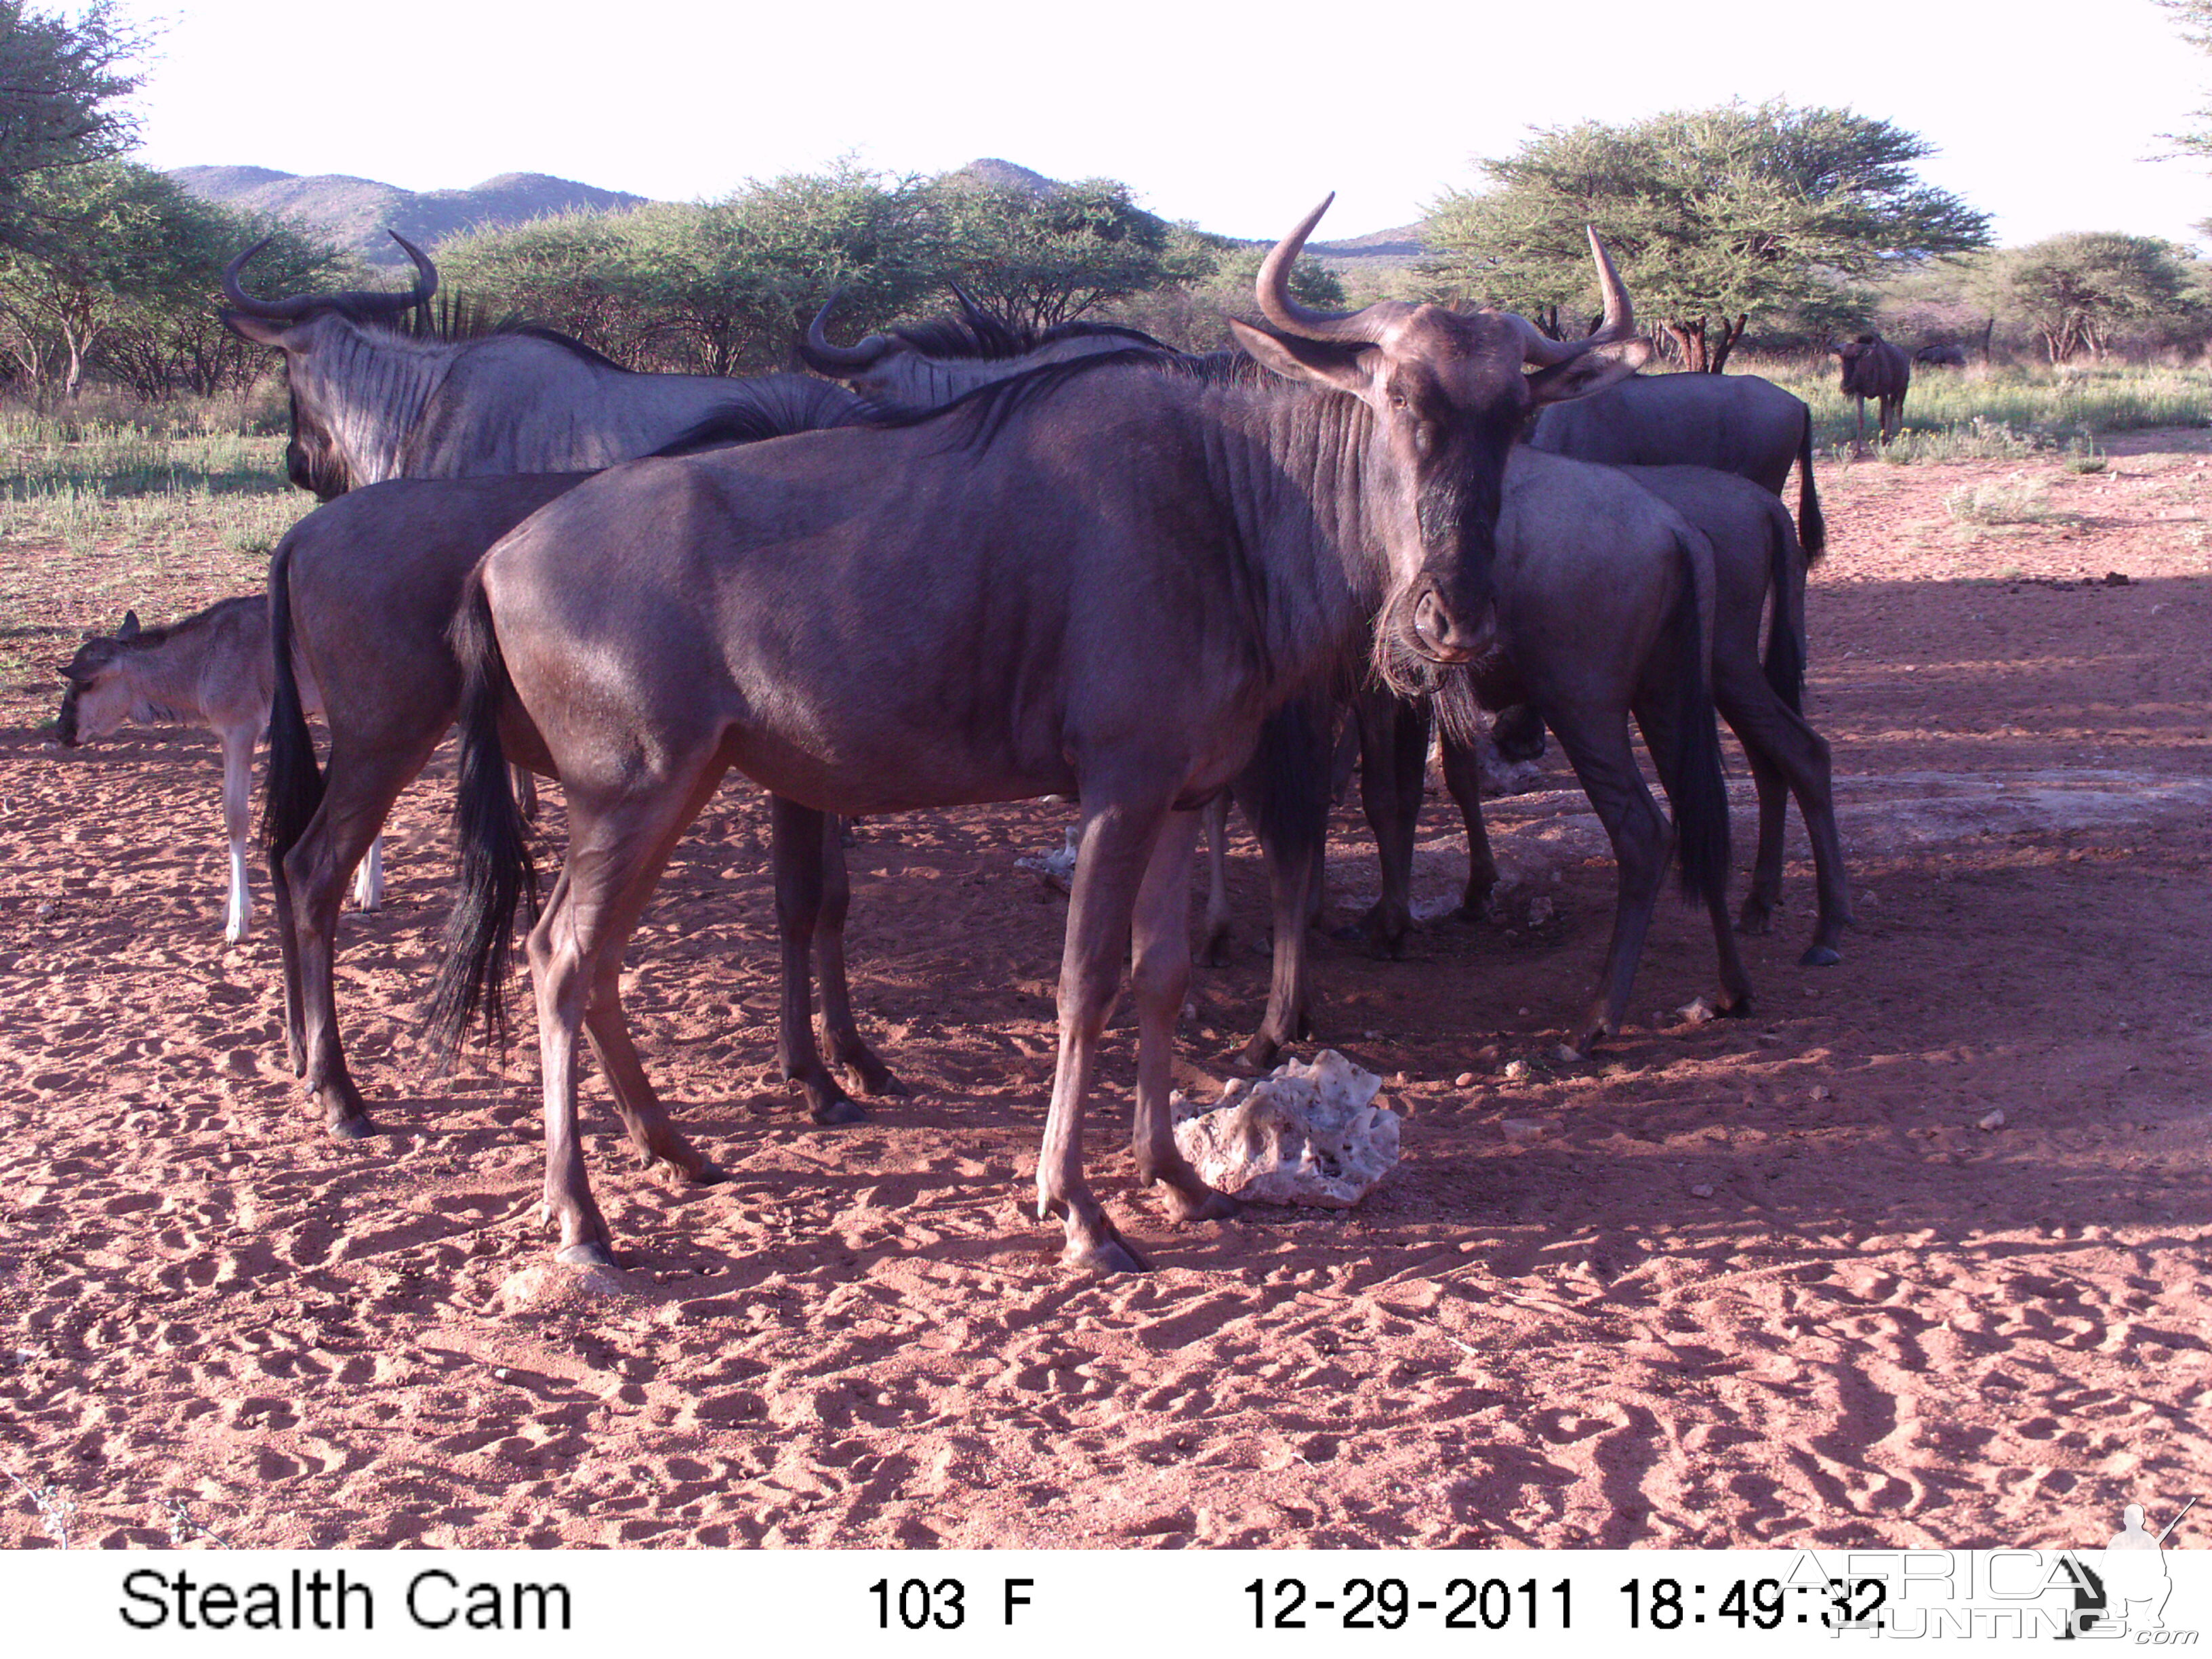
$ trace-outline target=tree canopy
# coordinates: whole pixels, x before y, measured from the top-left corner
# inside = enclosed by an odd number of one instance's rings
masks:
[[[1866,279],[1900,263],[1984,247],[1989,219],[1950,192],[1918,182],[1911,165],[1933,152],[1927,142],[1887,122],[1845,109],[1733,103],[1712,110],[1673,112],[1620,127],[1594,122],[1538,132],[1517,154],[1479,163],[1492,188],[1480,192],[1449,191],[1430,209],[1425,279],[1439,297],[1503,304],[1534,317],[1595,310],[1595,288],[1583,228],[1593,225],[1605,240],[1644,315],[1671,337],[1688,368],[1719,371],[1755,315],[1833,304],[1838,279]]]
[[[2104,356],[2118,331],[2196,309],[2195,276],[2181,250],[2158,239],[2113,232],[2066,234],[1998,255],[1990,265],[1990,290],[1994,303],[2015,308],[2034,330],[2052,364],[2068,362],[2085,349],[2093,358]]]
[[[26,190],[27,181],[50,170],[109,160],[125,153],[136,138],[136,122],[119,105],[142,78],[127,66],[142,45],[118,14],[112,0],[94,0],[76,19],[33,10],[21,0],[0,0],[0,245],[21,249],[38,248],[57,228]]]

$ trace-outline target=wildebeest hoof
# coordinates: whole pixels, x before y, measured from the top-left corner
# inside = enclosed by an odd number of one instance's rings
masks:
[[[835,1099],[826,1100],[811,1108],[809,1114],[811,1121],[817,1125],[828,1127],[850,1124],[867,1121],[869,1115],[866,1108],[848,1097],[840,1097]]]
[[[556,1260],[565,1265],[591,1267],[617,1268],[618,1265],[610,1249],[604,1243],[595,1241],[586,1241],[562,1247],[556,1254]]]
[[[373,1135],[376,1131],[373,1121],[365,1113],[331,1116],[326,1121],[326,1131],[332,1138],[343,1140],[360,1140]]]
[[[1252,1074],[1264,1073],[1273,1067],[1281,1052],[1281,1045],[1267,1036],[1259,1035],[1249,1040],[1239,1054],[1237,1062],[1241,1068]]]
[[[657,1173],[672,1184],[702,1187],[724,1183],[730,1179],[729,1173],[708,1158],[693,1151],[680,1158],[649,1152],[640,1155],[640,1168]]]
[[[878,1067],[873,1073],[857,1073],[863,1093],[873,1097],[911,1098],[913,1091],[887,1070]]]
[[[1063,1267],[1075,1271],[1094,1273],[1148,1272],[1152,1265],[1115,1232],[1109,1231],[1105,1237],[1086,1243],[1070,1238],[1060,1257]]]
[[[1839,951],[1832,946],[1815,945],[1808,949],[1801,957],[1799,966],[1808,968],[1831,967],[1839,964],[1842,959]]]
[[[1171,1219],[1181,1224],[1233,1219],[1240,1213],[1242,1207],[1238,1200],[1229,1194],[1207,1187],[1194,1194],[1182,1188],[1161,1182],[1163,1200]]]
[[[1754,912],[1747,909],[1741,915],[1735,925],[1735,932],[1745,936],[1763,936],[1770,932],[1771,922],[1770,915],[1765,912]]]
[[[1224,928],[1209,933],[1200,953],[1200,960],[1205,966],[1216,968],[1230,965],[1232,939],[1231,930]]]

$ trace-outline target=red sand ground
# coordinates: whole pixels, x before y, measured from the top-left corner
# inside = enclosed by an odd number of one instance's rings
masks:
[[[235,1546],[599,1544],[943,1545],[2079,1544],[2108,1535],[2125,1501],[2163,1516],[2212,1485],[2207,1111],[2211,1107],[2212,592],[2204,433],[2136,439],[2102,477],[1994,464],[1829,471],[1834,550],[1814,591],[1811,717],[1832,737],[1862,919],[1838,969],[1798,969],[1811,902],[1800,833],[1780,931],[1749,945],[1759,999],[1750,1020],[1638,1026],[1589,1064],[1549,1060],[1594,974],[1610,913],[1612,870],[1563,769],[1493,818],[1507,867],[1556,886],[1559,921],[1528,934],[1437,921],[1401,964],[1322,946],[1325,1036],[1394,1080],[1406,1162],[1364,1207],[1176,1231],[1126,1184],[1131,1030],[1119,1030],[1092,1144],[1101,1189],[1160,1270],[1105,1281],[1066,1278],[1024,1203],[1053,1054],[1052,994],[1063,903],[1012,860],[1058,842],[1062,814],[1036,805],[920,816],[860,830],[853,946],[862,1014],[915,1093],[856,1129],[811,1128],[768,1071],[775,995],[763,811],[733,784],[686,840],[630,956],[641,1045],[685,1127],[735,1172],[730,1185],[686,1197],[632,1172],[594,1081],[589,1155],[638,1294],[512,1316],[498,1289],[539,1260],[534,1053],[428,1082],[416,1066],[416,1005],[445,908],[444,764],[401,805],[386,912],[347,921],[340,981],[356,1066],[391,1133],[362,1146],[322,1139],[283,1073],[273,941],[225,948],[212,740],[154,732],[73,755],[40,745],[41,684],[9,687],[0,757],[0,1469],[71,1498],[77,1546],[161,1543],[171,1502]],[[1232,968],[1199,975],[1184,1084],[1215,1085],[1264,995],[1262,872],[1248,847],[1235,867],[1243,935]],[[1668,907],[1645,958],[1637,1009],[1675,1008],[1711,984],[1698,917]],[[2047,484],[2045,522],[1989,528],[1954,521],[1947,495],[2016,475]],[[1453,890],[1459,842],[1436,804],[1423,851],[1423,898]],[[1332,850],[1340,897],[1372,887],[1368,854],[1346,814]],[[0,1543],[46,1542],[31,1503],[7,1490]],[[90,601],[59,590],[32,624],[75,629]],[[1550,1125],[1539,1140],[1505,1140],[1505,1116]]]

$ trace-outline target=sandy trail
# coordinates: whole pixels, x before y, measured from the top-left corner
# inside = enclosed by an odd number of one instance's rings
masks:
[[[2166,1515],[2210,1486],[2212,992],[2212,574],[2197,534],[2209,491],[2193,433],[2148,442],[2106,480],[2041,470],[2059,517],[2013,531],[1955,525],[1944,495],[2012,466],[1854,467],[1827,480],[1834,550],[1814,590],[1811,716],[1832,739],[1861,916],[1839,969],[1799,970],[1811,879],[1795,820],[1786,909],[1747,953],[1759,997],[1745,1021],[1639,1024],[1587,1064],[1550,1060],[1595,973],[1611,913],[1612,866],[1563,769],[1495,812],[1500,860],[1556,899],[1551,921],[1511,930],[1435,921],[1401,964],[1320,946],[1326,1038],[1380,1072],[1410,1119],[1401,1170],[1362,1209],[1176,1231],[1126,1184],[1132,1028],[1111,1043],[1091,1161],[1110,1205],[1161,1270],[1106,1282],[1066,1279],[1024,1203],[1050,1070],[1060,900],[1012,860],[1060,842],[1060,815],[1036,805],[916,817],[860,830],[852,945],[862,1018],[916,1094],[843,1131],[811,1128],[769,1071],[775,1001],[764,812],[743,787],[726,789],[682,847],[629,958],[639,1042],[679,1121],[735,1173],[728,1186],[686,1196],[632,1171],[596,1081],[586,1090],[595,1182],[639,1292],[522,1318],[501,1310],[501,1285],[539,1259],[534,1055],[472,1056],[447,1080],[421,1075],[415,1009],[445,909],[445,762],[401,804],[383,915],[347,918],[339,975],[356,1066],[388,1133],[361,1146],[321,1139],[283,1068],[273,942],[224,947],[212,741],[163,732],[59,755],[32,730],[49,688],[9,687],[0,771],[0,1467],[73,1498],[75,1544],[155,1544],[173,1501],[233,1544],[2075,1544],[2103,1539],[2126,1501]],[[1241,938],[1231,967],[1199,975],[1180,1080],[1217,1084],[1265,996],[1263,874],[1249,843],[1234,864]],[[1654,930],[1634,1006],[1672,1010],[1711,985],[1701,920],[1669,905]],[[1423,908],[1457,896],[1459,838],[1436,795],[1420,848]],[[1339,816],[1331,875],[1346,901],[1374,883],[1354,820]],[[0,1504],[0,1542],[44,1542],[29,1503]],[[72,630],[82,596],[59,593],[33,627]],[[1504,1117],[1544,1121],[1541,1139],[1505,1140]]]

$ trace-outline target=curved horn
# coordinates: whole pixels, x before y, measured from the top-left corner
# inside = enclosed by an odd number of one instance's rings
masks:
[[[801,341],[800,354],[806,364],[818,372],[836,377],[867,369],[888,349],[890,343],[879,335],[868,336],[857,348],[840,348],[829,342],[823,325],[845,290],[842,287],[834,292],[811,320]]]
[[[242,315],[270,321],[296,322],[316,309],[342,307],[359,315],[395,314],[426,302],[436,291],[439,278],[434,265],[419,248],[395,231],[390,233],[416,266],[417,280],[413,289],[404,293],[370,290],[292,296],[280,301],[262,300],[246,293],[240,280],[244,266],[274,239],[265,236],[230,260],[222,275],[222,291],[228,304]]]
[[[1593,227],[1585,227],[1597,272],[1603,301],[1603,317],[1597,330],[1584,338],[1567,343],[1547,338],[1524,318],[1510,313],[1524,336],[1524,361],[1544,368],[1564,362],[1597,347],[1632,338],[1636,332],[1632,305],[1618,272]]]
[[[1255,279],[1255,301],[1267,320],[1286,333],[1316,340],[1370,342],[1376,338],[1375,327],[1364,313],[1331,313],[1308,309],[1292,299],[1288,291],[1288,275],[1308,236],[1334,200],[1332,191],[1296,228],[1268,253]]]
[[[948,279],[947,285],[970,324],[988,324],[994,320],[981,305],[958,282]]]

